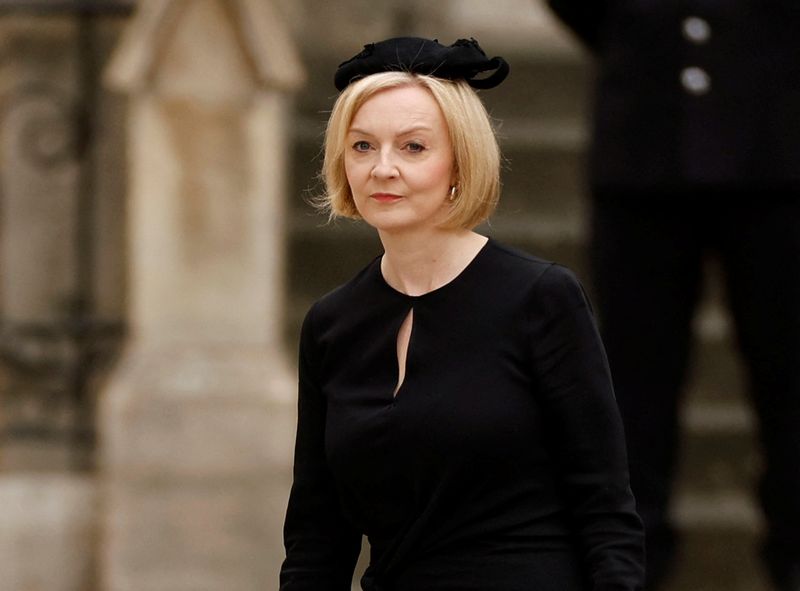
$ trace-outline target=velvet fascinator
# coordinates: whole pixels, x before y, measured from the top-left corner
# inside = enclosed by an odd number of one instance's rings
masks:
[[[356,80],[377,73],[391,71],[400,71],[433,76],[444,79],[455,80],[463,79],[472,87],[478,89],[489,89],[497,86],[505,79],[509,72],[509,67],[506,61],[500,57],[488,58],[475,39],[460,39],[448,47],[437,41],[414,37],[398,37],[366,45],[360,53],[340,64],[335,74],[334,81],[336,88],[340,91]],[[491,72],[488,76],[480,78],[475,77],[483,72]]]

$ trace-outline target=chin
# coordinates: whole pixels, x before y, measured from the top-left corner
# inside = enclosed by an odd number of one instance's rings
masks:
[[[367,216],[362,214],[362,217],[367,224],[380,231],[396,231],[411,227],[419,223],[419,221],[409,219],[407,215],[403,215],[402,212],[367,212]]]
[[[416,227],[414,224],[402,223],[397,222],[393,223],[385,221],[377,222],[373,223],[367,220],[366,221],[371,227],[378,231],[390,234],[403,233],[401,232],[411,230]]]

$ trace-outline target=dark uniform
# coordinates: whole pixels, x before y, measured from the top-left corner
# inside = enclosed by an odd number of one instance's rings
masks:
[[[592,198],[592,259],[598,305],[618,398],[627,431],[633,488],[647,529],[650,577],[656,582],[668,567],[675,544],[667,512],[675,463],[678,401],[689,355],[690,327],[700,289],[703,258],[710,250],[721,262],[738,341],[746,363],[765,458],[760,497],[768,527],[763,556],[779,590],[800,590],[800,0],[549,0],[554,11],[570,26],[596,57],[597,79],[589,173]]]

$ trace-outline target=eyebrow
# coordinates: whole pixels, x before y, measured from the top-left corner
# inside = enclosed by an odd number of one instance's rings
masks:
[[[432,128],[426,125],[417,125],[401,130],[398,134],[398,136],[402,136],[410,134],[415,132],[422,131],[432,131]],[[373,135],[366,131],[359,128],[351,127],[347,132],[362,135],[366,135],[370,136]]]

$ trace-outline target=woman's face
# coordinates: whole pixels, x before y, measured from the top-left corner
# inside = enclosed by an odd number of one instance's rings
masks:
[[[381,91],[369,98],[356,113],[348,133],[344,162],[346,174],[357,210],[365,221],[382,232],[395,233],[436,227],[445,218],[449,210],[448,191],[455,181],[453,150],[441,110],[429,91],[421,87],[410,85]]]

